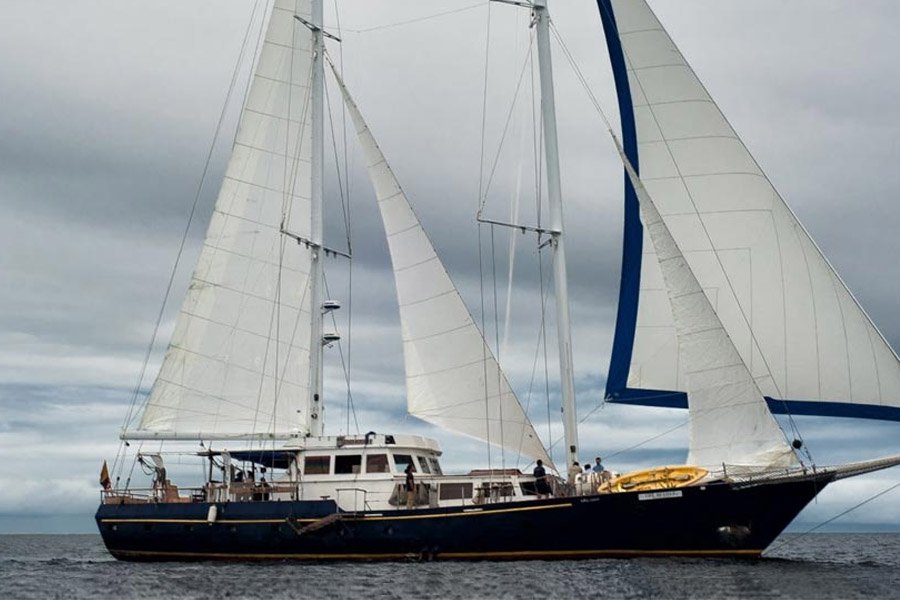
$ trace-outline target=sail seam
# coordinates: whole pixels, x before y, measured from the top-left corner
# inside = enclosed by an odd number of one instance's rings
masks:
[[[264,80],[281,84],[286,86],[300,88],[304,89],[308,89],[308,86],[306,84],[296,83],[292,80],[284,80],[257,73],[252,77]]]
[[[396,273],[400,273],[416,267],[438,259],[437,255],[433,254],[432,256],[426,259],[400,267],[396,267],[395,270]]]
[[[638,29],[624,32],[618,29],[620,38],[626,36],[634,34],[644,33],[651,32],[661,32],[665,33],[664,29],[657,27],[652,27],[650,28]]]
[[[638,108],[660,106],[667,106],[687,104],[707,104],[716,106],[715,102],[712,99],[695,98],[691,99],[685,99],[650,102],[648,99],[646,102],[640,103],[635,102],[633,107]]]
[[[225,175],[224,178],[243,184],[255,187],[264,190],[282,194],[287,193],[286,190],[279,189],[239,178],[232,175]],[[293,199],[299,199],[308,201],[311,199],[307,196],[305,196],[291,192]],[[217,209],[218,212],[224,212]]]
[[[278,267],[279,266],[278,262],[272,262],[272,260],[265,258],[243,254],[223,247],[205,243],[204,246],[216,251],[219,252],[248,259],[249,261]],[[309,276],[309,272],[305,272],[290,266],[284,266],[283,268],[290,271],[307,276]],[[221,285],[210,282],[203,282],[211,284],[209,285]],[[201,280],[200,276],[195,278],[196,279]],[[247,293],[242,291],[240,293],[242,294]],[[301,246],[304,244],[296,244]]]
[[[292,161],[297,161],[306,163],[310,163],[310,160],[299,155],[292,155],[276,151],[253,145],[249,143],[238,140],[242,137],[239,133],[238,138],[235,142],[235,146],[241,146],[251,150],[260,152],[280,158],[290,159]]]
[[[731,139],[740,141],[740,138],[735,134],[728,135],[724,134],[720,134],[716,135],[698,135],[694,136],[672,137],[667,138],[663,137],[658,139],[646,139],[641,141],[641,144],[659,143],[671,142],[690,141],[712,139]],[[648,108],[652,108],[649,104]]]
[[[204,354],[190,349],[184,346],[175,344],[171,344],[169,349],[175,349],[190,355],[200,357],[218,363],[225,365],[229,369],[233,368],[257,375],[274,379],[275,376],[267,372],[254,369],[241,365],[229,362],[217,357]],[[308,386],[294,381],[287,381],[292,385],[296,385],[301,387],[308,388]],[[290,346],[291,349],[298,350],[304,349],[297,346]],[[158,378],[168,381],[163,377]],[[187,388],[188,386],[181,385]]]
[[[402,307],[408,307],[413,306],[427,302],[431,300],[453,294],[456,290],[452,288],[446,291],[426,298],[412,301],[406,301],[401,304]]]
[[[253,410],[256,407],[248,405],[214,394],[191,387],[160,376],[159,380],[167,384],[199,395],[222,403],[231,405],[241,409]],[[148,406],[152,406],[160,408],[171,408],[177,411],[207,416],[221,416],[221,413],[215,413],[211,411],[205,411],[198,409],[193,409],[182,406],[180,401],[177,406],[156,401],[154,402],[148,402]],[[238,415],[230,416],[228,420],[239,421],[253,421],[248,417],[241,417]],[[268,412],[266,416],[271,416]]]
[[[434,370],[411,375],[407,375],[409,379],[413,379],[447,372],[483,363],[489,361],[491,357],[486,358],[480,358],[470,362],[452,366],[442,369]]]
[[[387,234],[387,237],[393,237],[407,232],[412,230],[421,228],[419,224],[415,223],[405,228],[395,231],[391,233]]]
[[[719,171],[720,172],[706,173],[697,173],[682,175],[652,177],[642,178],[643,182],[670,180],[684,180],[701,177],[714,177],[730,175],[742,175],[758,177],[768,181],[765,176],[757,172],[741,171],[731,171],[727,172]]]
[[[246,216],[232,212],[228,210],[216,209],[214,212],[229,218],[233,218],[276,232],[281,233],[281,228],[266,222],[262,222]]]
[[[416,337],[404,338],[403,341],[406,342],[413,342],[427,339],[446,334],[455,332],[472,326],[472,322],[469,322],[459,326],[433,333]]]
[[[181,310],[182,314],[210,323],[231,329],[232,332],[237,331],[268,340],[271,336],[269,333],[263,334],[246,329],[233,324],[214,320],[202,315],[186,310]],[[295,349],[306,351],[310,349],[308,347],[292,343],[284,342],[279,342]],[[307,310],[298,310],[298,321],[300,315],[309,314]],[[184,349],[184,346],[172,345],[172,347],[180,348]],[[200,356],[206,356],[202,354]]]
[[[304,119],[296,119],[288,116],[284,116],[255,109],[248,107],[244,109],[244,113],[251,113],[262,116],[267,117],[281,121],[288,121],[291,123],[295,123],[299,125],[308,126],[308,120]]]
[[[654,69],[679,68],[690,68],[687,64],[683,63],[664,63],[666,64],[647,65],[639,67],[631,67],[630,70],[632,73],[636,73],[640,72]]]

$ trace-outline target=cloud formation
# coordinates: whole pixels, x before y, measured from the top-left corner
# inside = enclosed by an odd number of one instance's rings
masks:
[[[96,473],[103,458],[114,457],[118,433],[138,376],[253,5],[249,0],[132,2],[14,3],[6,8],[0,50],[0,278],[0,453],[6,458],[0,478],[0,531],[24,515],[71,514],[82,529],[97,500]],[[790,3],[768,0],[747,4],[654,0],[652,6],[757,159],[893,346],[899,348],[900,238],[898,147],[900,78],[893,33],[899,25],[894,3],[807,0]],[[379,27],[459,8],[451,1],[341,0],[345,78],[477,320],[482,295],[474,214],[478,206],[487,6],[394,27]],[[577,373],[582,446],[591,454],[607,455],[618,470],[684,460],[684,412],[607,405],[599,409],[615,316],[621,236],[621,167],[591,105],[556,47],[557,90]],[[357,419],[362,430],[417,432],[440,439],[448,468],[465,469],[484,461],[484,447],[405,417],[401,346],[389,261],[369,185],[351,141],[349,177],[353,212],[354,288],[352,329],[343,309],[339,329],[354,336],[351,363]],[[555,385],[544,395],[542,355],[532,384],[541,302],[534,238],[519,235],[510,335],[500,358],[545,442],[561,438]],[[491,7],[491,38],[485,140],[486,171],[495,157],[527,45],[527,14],[511,6]],[[521,117],[531,111],[531,82],[527,75],[511,129],[500,152],[485,213],[505,219],[522,170],[522,221],[536,223],[532,132]],[[553,1],[551,7],[557,27],[603,106],[615,116],[615,96],[595,3]],[[858,460],[895,452],[898,424],[800,419],[799,424],[819,464]],[[234,122],[233,108],[212,161],[148,373],[157,368],[223,173]],[[899,480],[900,474],[890,471],[840,483],[825,491],[800,519],[812,524]],[[347,428],[343,375],[334,355],[328,357],[328,431],[335,434]],[[900,511],[889,497],[845,518],[846,522],[900,524]],[[328,237],[340,247],[344,233],[334,175],[328,181]],[[495,230],[501,324],[504,317],[507,231]],[[328,277],[333,296],[348,302],[346,266],[336,262]],[[488,339],[493,340],[492,279],[486,279]],[[326,11],[331,28],[338,29],[332,7]]]

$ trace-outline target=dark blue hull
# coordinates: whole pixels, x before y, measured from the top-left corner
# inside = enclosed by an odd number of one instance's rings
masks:
[[[830,475],[743,486],[719,483],[651,494],[634,492],[585,497],[559,498],[471,507],[352,513],[339,513],[333,501],[267,502],[235,502],[218,504],[216,523],[207,523],[208,503],[101,505],[95,517],[105,544],[114,557],[127,560],[293,559],[300,560],[499,559],[617,557],[653,555],[758,556],[831,479]]]

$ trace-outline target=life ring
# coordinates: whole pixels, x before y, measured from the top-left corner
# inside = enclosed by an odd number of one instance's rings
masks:
[[[606,493],[662,490],[682,487],[697,483],[708,475],[708,470],[700,467],[684,465],[667,466],[630,472],[615,478],[601,485],[597,492]]]

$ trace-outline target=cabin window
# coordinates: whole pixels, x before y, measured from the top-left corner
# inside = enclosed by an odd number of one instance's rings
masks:
[[[386,454],[366,455],[366,473],[387,473],[390,471]]]
[[[393,454],[395,466],[397,472],[404,472],[408,464],[412,466],[412,471],[415,472],[417,471],[411,455]]]
[[[335,474],[358,474],[361,470],[361,455],[337,455],[335,458]]]
[[[427,458],[419,456],[418,459],[422,472],[429,474],[432,473],[428,463]]]
[[[437,459],[433,458],[428,458],[429,462],[431,466],[432,473],[438,475],[442,475],[442,471]]]
[[[441,483],[439,487],[439,496],[440,500],[467,500],[472,498],[473,488],[473,483]]]
[[[330,456],[306,456],[304,464],[304,475],[315,475],[330,474]]]

